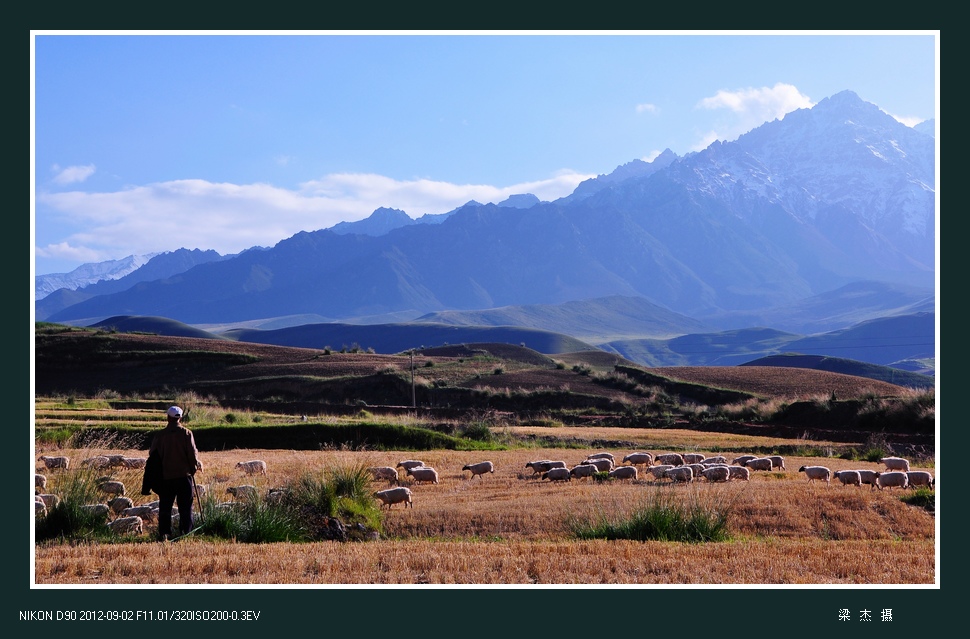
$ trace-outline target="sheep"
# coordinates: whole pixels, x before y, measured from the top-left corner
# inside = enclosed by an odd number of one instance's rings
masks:
[[[809,482],[812,483],[817,480],[821,480],[830,483],[831,475],[831,471],[829,468],[822,466],[803,466],[799,468],[798,472],[805,472]]]
[[[662,465],[652,466],[648,470],[657,480],[665,478],[665,472],[670,469],[674,468],[674,466],[669,464],[660,464]]]
[[[869,470],[858,470],[860,475],[860,479],[862,484],[866,484],[871,486],[871,490],[875,490],[876,486],[876,480],[879,474],[877,471]]]
[[[908,486],[913,489],[917,486],[925,486],[930,488],[934,487],[935,480],[931,473],[927,471],[907,471],[908,481]]]
[[[705,465],[720,464],[727,464],[727,461],[725,457],[721,455],[717,455],[719,456],[706,457],[699,462]]]
[[[772,461],[768,458],[765,457],[761,458],[757,458],[746,461],[745,466],[752,470],[763,470],[770,471],[773,466]]]
[[[157,519],[159,510],[148,505],[141,505],[124,509],[120,514],[122,518],[126,517],[137,516],[145,520],[149,521]]]
[[[712,466],[702,471],[701,475],[709,482],[725,482],[730,480],[730,470],[728,466]]]
[[[625,463],[629,463],[632,465],[644,464],[650,466],[653,461],[653,455],[648,452],[635,452],[625,456],[622,461]]]
[[[116,519],[107,524],[112,531],[117,534],[142,534],[144,529],[143,520],[139,516],[131,516]]]
[[[745,454],[735,458],[732,463],[740,466],[744,466],[747,461],[757,458],[756,455]]]
[[[571,481],[572,475],[569,469],[561,467],[555,467],[541,474],[541,480],[558,481]]]
[[[35,496],[35,501],[39,499],[39,500],[43,502],[48,509],[52,509],[57,506],[60,502],[60,498],[56,494],[42,493]]]
[[[44,475],[35,473],[35,488],[46,489],[47,483],[47,477]]]
[[[115,454],[113,455],[107,455],[106,457],[111,468],[112,467],[123,467],[124,465],[125,456],[121,454]]]
[[[238,486],[230,486],[226,488],[226,493],[230,495],[235,499],[247,501],[256,499],[258,495],[256,487],[252,485],[240,485]]]
[[[287,496],[289,491],[284,488],[271,488],[267,491],[266,500],[267,502],[277,504],[282,503]]]
[[[373,496],[382,502],[380,508],[383,509],[386,505],[389,511],[394,504],[399,503],[403,503],[405,509],[409,506],[413,509],[412,491],[406,487],[396,487],[374,492]]]
[[[690,463],[684,465],[691,468],[695,477],[699,476],[704,470],[709,467],[699,463]]]
[[[437,471],[433,467],[420,466],[407,469],[407,474],[413,477],[416,483],[427,482],[438,484],[438,479],[439,479]]]
[[[39,461],[43,462],[47,469],[61,469],[68,470],[70,463],[69,457],[63,456],[39,456]]]
[[[267,474],[267,466],[265,461],[261,460],[254,460],[250,461],[238,462],[236,468],[241,469],[245,474],[250,475],[258,474],[265,475]]]
[[[366,469],[371,475],[374,480],[385,480],[389,482],[394,482],[399,479],[399,475],[397,469],[389,466],[385,466],[381,467],[370,467]]]
[[[679,466],[667,470],[664,475],[669,478],[674,482],[682,482],[689,483],[693,481],[694,477],[692,469],[688,466]]]
[[[99,470],[109,468],[111,467],[111,460],[106,456],[94,456],[83,459],[80,463],[81,467],[97,469]]]
[[[102,504],[89,504],[81,505],[80,508],[82,512],[90,513],[93,516],[102,517],[107,518],[110,509],[107,504]]]
[[[98,488],[104,493],[116,495],[124,495],[126,491],[123,482],[110,480],[112,481],[103,481],[98,483]]]
[[[701,463],[705,459],[705,455],[700,453],[685,453],[682,455],[685,464],[690,464]]]
[[[555,460],[536,460],[526,463],[525,467],[533,469],[533,475],[544,473],[554,468],[567,468],[565,461]]]
[[[595,473],[600,472],[597,466],[590,464],[579,464],[570,469],[570,476],[580,479],[588,477],[591,478]]]
[[[880,459],[880,463],[885,465],[887,471],[896,471],[909,472],[910,468],[910,465],[907,459],[896,457],[888,457]]]
[[[35,517],[39,516],[41,517],[46,516],[47,512],[47,508],[45,503],[40,500],[35,500]]]
[[[685,463],[682,455],[678,453],[666,453],[655,455],[654,460],[660,464],[667,465],[680,466]]]
[[[483,461],[478,463],[465,465],[462,469],[463,473],[466,470],[471,472],[471,478],[482,475],[486,473],[494,473],[494,464],[490,461]]]
[[[843,486],[850,485],[854,485],[858,487],[862,486],[861,476],[857,470],[840,470],[833,473],[834,477],[838,479]]]
[[[739,479],[745,481],[750,481],[750,469],[743,466],[736,466],[732,465],[728,466],[729,474],[729,480]]]
[[[137,469],[144,468],[147,463],[147,458],[139,457],[123,457],[121,464],[122,467],[129,469]]]
[[[396,468],[402,468],[406,471],[412,468],[418,467],[425,466],[425,462],[418,460],[406,460],[399,462],[396,466]]]
[[[607,472],[613,469],[613,462],[607,458],[596,458],[594,459],[587,459],[583,461],[581,465],[591,465],[596,467],[601,472]]]
[[[625,479],[638,480],[638,469],[634,466],[619,466],[609,471],[609,477],[615,479]]]
[[[880,473],[876,479],[877,487],[881,490],[884,488],[889,488],[891,489],[895,487],[903,488],[907,488],[908,484],[908,475],[906,472],[896,471],[890,472]]]
[[[132,507],[134,505],[132,499],[127,497],[119,496],[108,501],[107,504],[115,514],[120,514],[124,509]]]
[[[781,470],[786,470],[784,463],[784,457],[777,455],[769,456],[768,459],[771,460],[772,468],[778,468]]]
[[[615,459],[614,455],[608,452],[599,452],[588,455],[586,459],[608,459],[615,464]]]
[[[203,484],[198,484],[193,482],[195,492],[197,492],[200,499],[206,496],[208,492],[207,486]]]

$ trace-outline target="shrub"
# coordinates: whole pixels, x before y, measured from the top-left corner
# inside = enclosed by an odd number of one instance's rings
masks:
[[[598,521],[583,521],[573,517],[566,522],[574,536],[583,540],[594,539],[647,541],[651,540],[695,543],[725,541],[730,538],[726,523],[733,504],[718,504],[704,506],[697,501],[696,492],[688,504],[675,500],[670,490],[660,490],[655,493],[654,501],[637,508],[627,518],[602,514]]]

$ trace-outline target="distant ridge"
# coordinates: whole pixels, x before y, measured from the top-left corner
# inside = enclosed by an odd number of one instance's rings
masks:
[[[128,333],[142,333],[173,337],[187,337],[211,339],[225,339],[224,337],[164,317],[144,316],[115,316],[90,325],[91,328],[99,328]]]
[[[923,389],[933,388],[936,384],[933,377],[891,367],[876,365],[849,359],[811,355],[791,354],[782,354],[757,359],[740,366],[766,366],[800,368],[804,368],[859,376],[907,387]]]

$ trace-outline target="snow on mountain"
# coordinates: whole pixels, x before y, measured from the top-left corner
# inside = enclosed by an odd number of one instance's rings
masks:
[[[84,264],[67,273],[55,273],[35,276],[35,299],[40,300],[56,290],[62,289],[75,290],[105,280],[117,280],[140,268],[159,253],[152,253],[144,255],[130,255],[122,259],[93,263]]]

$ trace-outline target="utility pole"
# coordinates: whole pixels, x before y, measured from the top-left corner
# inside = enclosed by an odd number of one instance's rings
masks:
[[[413,361],[414,351],[412,348],[409,352],[410,362],[411,389],[412,401],[412,408],[416,409],[415,387],[414,378],[414,363]]]

